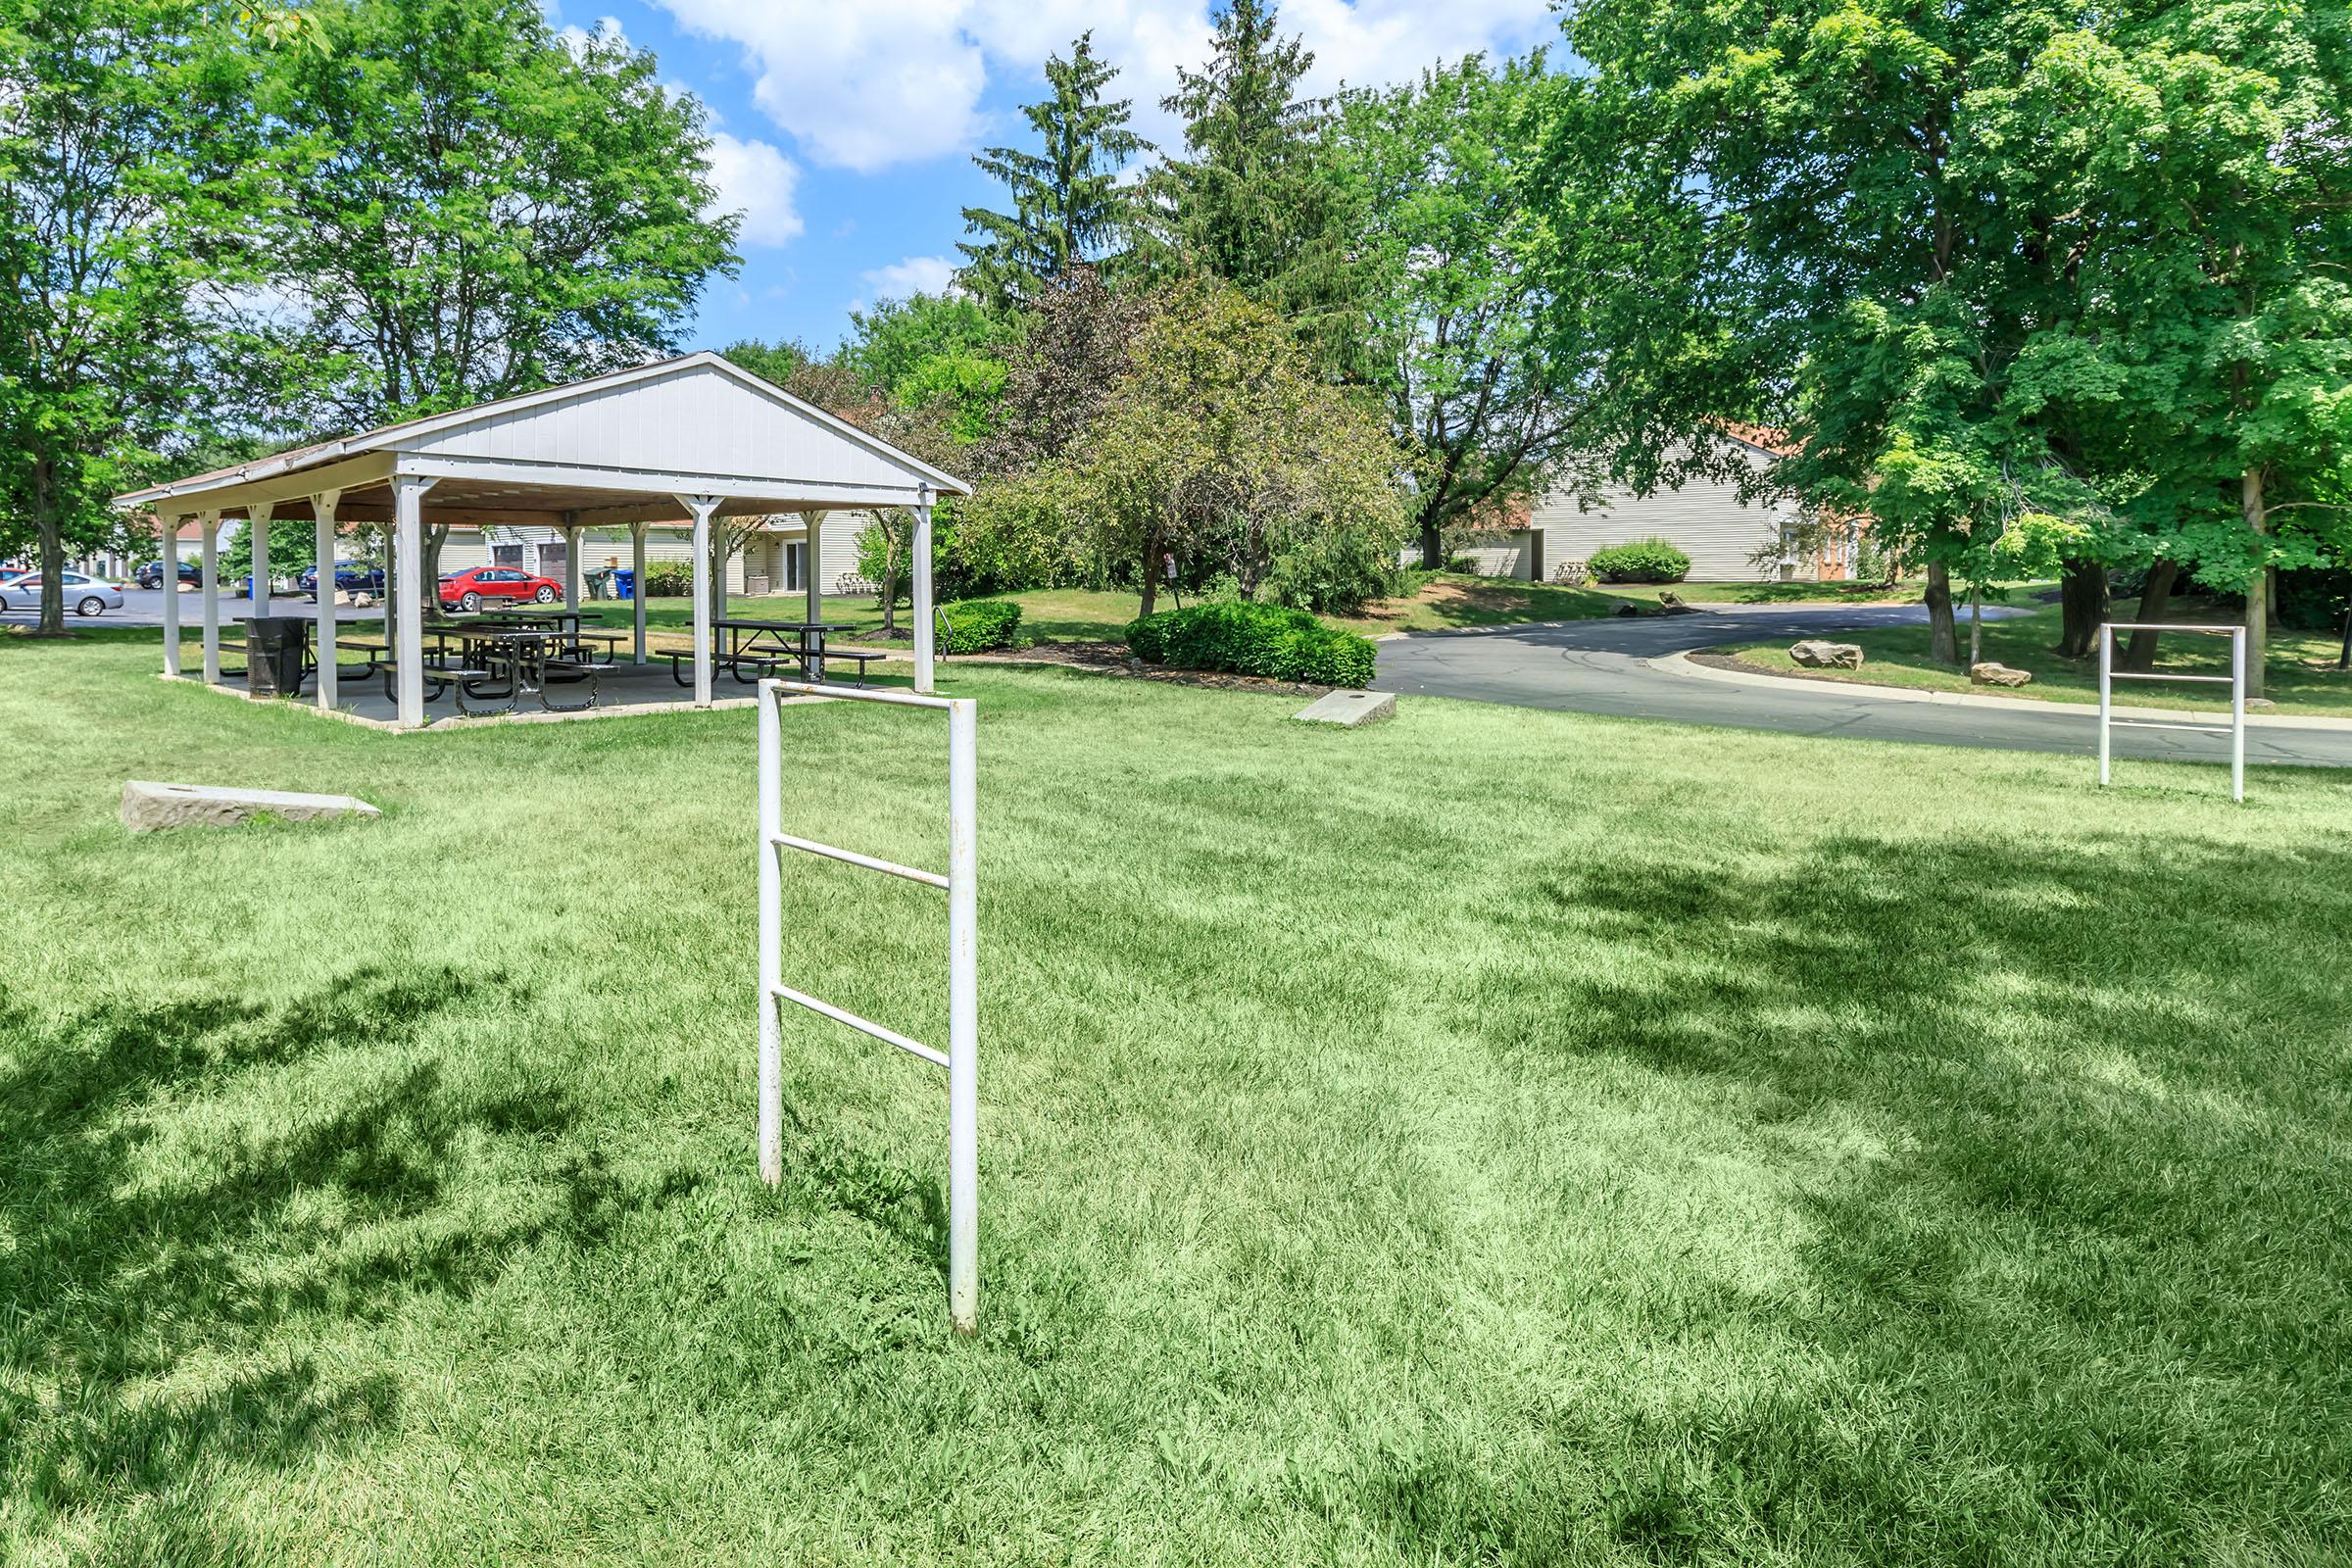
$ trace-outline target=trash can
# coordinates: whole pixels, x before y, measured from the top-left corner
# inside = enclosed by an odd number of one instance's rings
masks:
[[[617,600],[628,601],[635,599],[635,571],[631,568],[615,568],[610,573],[614,596]]]
[[[303,677],[309,626],[308,618],[295,616],[269,616],[245,618],[247,641],[247,680],[249,695],[256,697],[298,695]]]

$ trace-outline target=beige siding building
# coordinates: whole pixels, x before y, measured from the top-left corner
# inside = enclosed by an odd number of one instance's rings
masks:
[[[1734,482],[1697,477],[1680,486],[1644,497],[1619,491],[1589,510],[1581,509],[1573,493],[1544,496],[1533,509],[1530,525],[1544,530],[1543,555],[1552,570],[1564,563],[1586,561],[1605,547],[1653,536],[1667,539],[1690,558],[1690,581],[1750,581],[1779,577],[1814,577],[1819,568],[1782,550],[1784,530],[1797,515],[1792,502],[1755,504],[1742,501]],[[1746,461],[1759,466],[1771,463],[1776,455],[1763,445],[1742,441],[1738,446]]]
[[[566,543],[560,529],[515,527],[485,529],[454,527],[440,553],[440,570],[446,574],[489,564],[512,565],[563,580]],[[726,564],[726,591],[729,595],[799,593],[805,591],[806,528],[796,520],[755,539]],[[823,594],[836,595],[869,591],[858,579],[857,538],[870,520],[867,514],[843,512],[829,515],[819,530],[818,589]],[[580,567],[584,575],[610,567],[627,568],[632,556],[629,529],[583,529]],[[649,568],[662,563],[691,564],[690,541],[677,534],[649,532],[645,547]]]

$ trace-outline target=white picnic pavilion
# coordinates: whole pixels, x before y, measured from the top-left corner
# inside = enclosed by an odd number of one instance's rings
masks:
[[[713,674],[711,519],[794,515],[808,530],[807,619],[821,620],[816,551],[825,513],[905,508],[915,517],[912,570],[915,690],[933,689],[931,506],[940,493],[970,494],[969,486],[708,351],[365,432],[122,495],[116,504],[155,514],[163,548],[166,674],[181,674],[176,530],[188,518],[201,522],[204,680],[219,682],[220,608],[216,556],[220,519],[241,515],[251,524],[256,615],[268,613],[268,535],[272,520],[311,520],[323,578],[317,611],[318,706],[336,709],[335,610],[331,571],[338,530],[344,523],[389,524],[388,613],[399,727],[425,723],[422,621],[428,592],[438,606],[438,585],[421,581],[425,525],[556,527],[567,538],[566,605],[577,608],[581,529],[628,527],[636,572],[634,663],[647,662],[645,538],[651,528],[691,534],[695,708],[711,705]]]

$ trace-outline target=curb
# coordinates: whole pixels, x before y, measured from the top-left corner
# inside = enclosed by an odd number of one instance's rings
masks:
[[[1871,699],[1990,709],[2013,712],[2035,711],[2079,714],[2087,722],[2096,722],[2096,704],[2075,704],[1883,686],[1856,681],[1823,680],[1728,670],[1692,662],[1687,650],[1643,662],[1647,667],[1662,673],[1736,685],[1785,690],[1795,685]],[[2246,727],[2352,732],[2352,718],[2249,712],[2245,716]],[[2109,711],[2117,717],[2181,721],[2207,710],[2114,705]]]

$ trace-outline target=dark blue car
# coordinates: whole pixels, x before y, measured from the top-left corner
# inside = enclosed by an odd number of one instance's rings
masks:
[[[362,563],[338,562],[334,569],[334,580],[337,590],[349,592],[356,591],[383,592],[385,581],[382,568]],[[298,579],[299,590],[307,597],[317,597],[317,566],[304,567]]]

